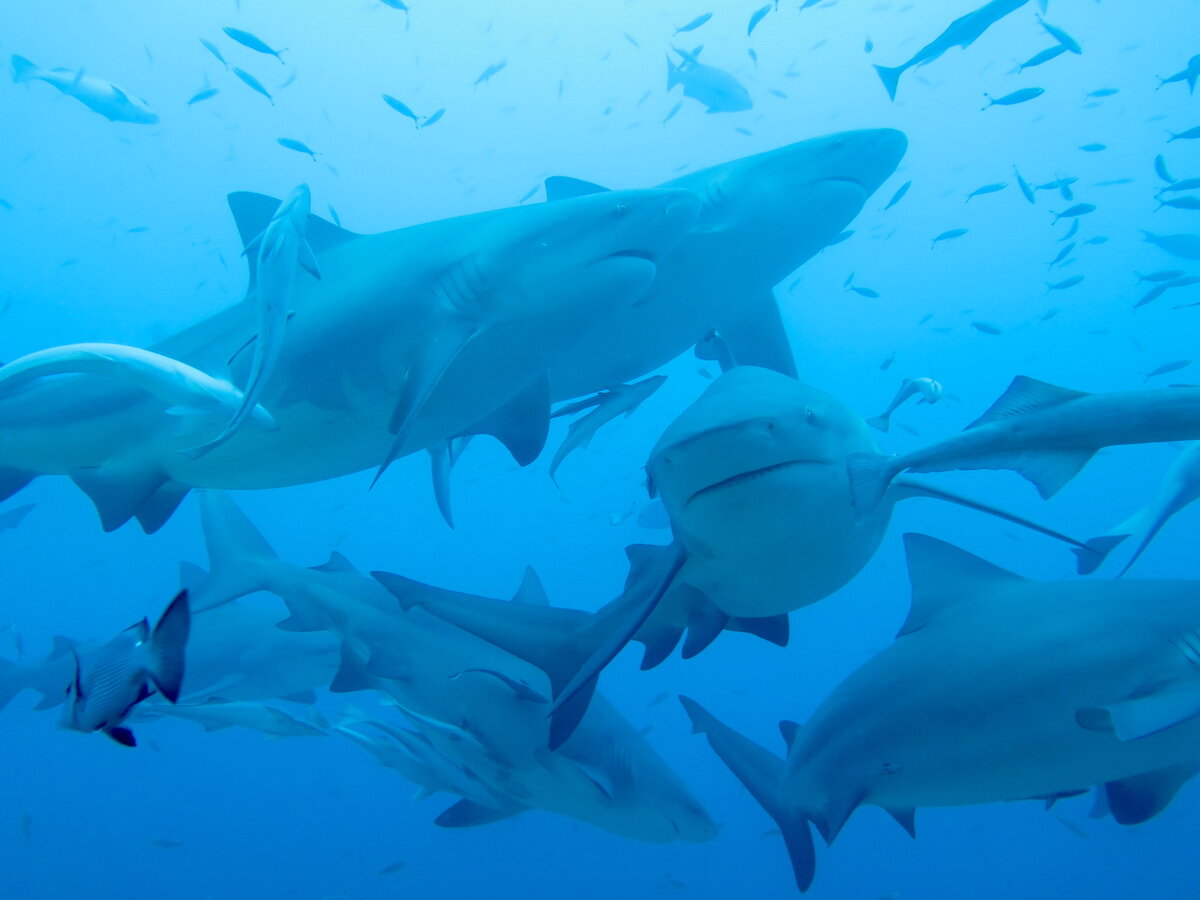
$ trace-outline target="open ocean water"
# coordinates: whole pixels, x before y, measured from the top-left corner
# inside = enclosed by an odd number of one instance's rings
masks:
[[[984,413],[1017,375],[1092,393],[1196,383],[1200,297],[1200,179],[1200,5],[1192,0],[1011,1],[974,35],[947,31],[980,0],[511,2],[229,0],[189,3],[47,0],[0,8],[0,51],[13,76],[0,90],[0,360],[87,341],[146,348],[247,299],[247,259],[225,195],[245,190],[278,198],[307,183],[312,214],[364,235],[547,200],[543,180],[566,175],[616,190],[641,189],[800,141],[858,129],[898,129],[908,140],[902,161],[839,222],[819,195],[795,206],[774,173],[720,181],[686,204],[725,204],[750,235],[739,246],[701,211],[691,226],[731,308],[768,301],[755,247],[782,246],[827,220],[826,248],[771,281],[799,376],[865,417],[881,413],[906,377],[936,380],[938,403],[900,406],[879,446],[901,453],[951,436]],[[782,756],[778,720],[804,722],[844,677],[891,643],[908,610],[910,590],[901,534],[929,533],[1029,578],[1053,582],[1079,577],[1067,546],[1004,521],[929,500],[902,504],[863,571],[822,601],[792,612],[788,647],[728,632],[697,656],[640,672],[638,650],[625,649],[605,671],[600,688],[630,724],[600,775],[582,763],[570,775],[597,808],[616,804],[630,757],[652,746],[711,817],[709,840],[636,840],[537,806],[567,790],[551,781],[543,796],[507,782],[509,763],[472,722],[515,700],[460,701],[408,717],[370,691],[330,693],[330,667],[309,704],[298,690],[252,697],[325,734],[270,740],[252,729],[145,716],[155,696],[130,713],[138,748],[59,727],[63,707],[43,710],[15,673],[43,665],[55,635],[106,640],[146,615],[152,626],[180,586],[180,561],[208,567],[196,492],[152,535],[131,521],[104,533],[91,500],[63,474],[77,467],[144,471],[152,440],[133,427],[120,433],[121,460],[88,454],[108,375],[53,374],[8,386],[0,366],[0,469],[41,475],[0,506],[2,739],[0,897],[358,898],[779,897],[797,890],[776,825],[690,726],[675,694],[692,696],[730,726]],[[385,357],[397,396],[427,361],[435,319],[410,316],[398,340],[415,361],[388,360],[366,331],[312,324],[302,303],[284,329],[284,360],[261,402],[284,426],[268,447],[254,422],[209,457],[229,480],[307,482],[231,492],[283,561],[315,567],[336,550],[366,575],[378,569],[460,592],[507,600],[532,566],[553,605],[596,611],[623,590],[627,545],[670,542],[643,468],[659,435],[722,371],[681,345],[622,379],[666,374],[666,384],[547,474],[568,419],[551,418],[545,452],[524,467],[491,437],[474,439],[449,476],[455,528],[446,527],[430,486],[430,456],[412,444],[369,489],[391,439],[382,412],[367,459],[320,481],[283,471],[344,426],[335,414],[291,440],[291,419],[283,382],[346,384],[353,406],[362,355]],[[1094,796],[919,808],[915,842],[867,798],[829,849],[817,838],[814,898],[1194,897],[1198,788],[1187,782],[1162,813],[1131,827],[1090,815]],[[924,479],[1083,539],[1104,533],[1148,502],[1184,444],[1175,441],[1106,448],[1048,501],[1014,471],[947,472]],[[338,724],[386,740],[370,718],[407,729],[460,773],[479,757],[493,774],[467,776],[519,806],[494,823],[454,829],[432,823],[457,796],[413,800],[416,787],[337,732]],[[378,309],[451,290],[404,274],[430,258],[459,253],[454,225],[391,257],[386,247],[341,263],[317,249],[324,303],[364,290]],[[552,320],[558,331],[497,337],[451,414],[488,391],[513,396],[535,382],[529,359],[567,347],[565,367],[590,363],[568,348],[596,323],[581,316]],[[1161,529],[1128,578],[1197,579],[1197,509],[1184,508]],[[525,249],[504,225],[472,245],[485,294]],[[257,334],[250,314],[198,368],[245,389],[245,367],[221,362]],[[592,274],[547,267],[530,281],[551,297],[580,291]],[[778,526],[787,498],[768,516],[747,508],[735,528],[752,542]],[[586,351],[613,355],[657,337],[616,328]],[[259,664],[264,678],[310,664],[283,652]],[[557,220],[533,242],[593,241]],[[891,97],[875,66],[896,67],[920,54]],[[225,698],[246,660],[191,700]],[[284,620],[284,604],[262,591],[241,602]],[[70,650],[59,661],[56,703],[76,678]],[[1092,578],[1114,579],[1132,547],[1122,545]],[[494,674],[460,672],[452,684],[486,681],[490,698],[504,685]],[[179,411],[162,402],[146,428],[172,428]],[[797,547],[795,565],[820,571],[829,561]],[[311,274],[295,270],[295,296],[318,290]],[[632,307],[646,286],[632,285],[610,299]],[[837,510],[798,508],[810,528]],[[98,85],[100,111],[74,97]],[[335,655],[342,622],[323,622]],[[403,652],[443,654],[433,642]]]

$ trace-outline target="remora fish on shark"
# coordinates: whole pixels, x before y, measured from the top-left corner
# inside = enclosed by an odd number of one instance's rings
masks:
[[[797,886],[805,891],[814,879],[815,859],[809,822],[831,843],[858,805],[882,806],[911,834],[915,808],[1069,796],[1101,784],[1110,810],[1119,824],[1143,823],[1168,805],[1180,785],[1195,773],[1200,729],[1200,670],[1195,649],[1200,640],[1200,583],[1189,581],[1097,581],[1050,583],[1030,581],[936,539],[910,533],[905,539],[913,591],[911,612],[896,641],[852,673],[820,704],[804,726],[780,723],[788,754],[784,760],[722,724],[692,700],[681,698],[697,733],[704,733],[715,751],[778,824],[791,859]]]
[[[862,454],[849,459],[849,475],[856,508],[865,514],[881,499],[892,479],[902,471],[931,472],[964,469],[1012,469],[1031,481],[1046,500],[1074,477],[1100,448],[1115,445],[1200,439],[1200,388],[1189,387],[1093,394],[1060,387],[1019,375],[991,408],[959,434],[932,445],[897,456]]]
[[[7,437],[0,451],[0,495],[9,496],[39,474],[68,474],[89,493],[107,531],[136,516],[148,532],[162,525],[191,487],[262,488],[322,480],[360,470],[463,433],[496,433],[524,463],[538,455],[550,413],[544,372],[573,346],[563,335],[581,335],[635,301],[653,280],[658,260],[682,237],[696,215],[697,202],[689,193],[677,190],[625,192],[475,214],[375,235],[356,235],[315,217],[308,218],[307,237],[324,278],[296,282],[284,350],[261,398],[281,426],[275,434],[241,429],[222,448],[194,460],[179,452],[209,439],[208,423],[169,423],[163,402],[104,381],[31,385],[0,401],[0,428]],[[253,303],[243,303],[210,317],[156,346],[155,351],[206,371],[220,371],[255,332]],[[279,203],[258,195],[234,194],[230,200],[245,244],[263,232]],[[256,288],[256,257],[250,255],[250,296]]]

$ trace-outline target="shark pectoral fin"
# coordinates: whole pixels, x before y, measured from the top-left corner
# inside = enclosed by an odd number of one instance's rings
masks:
[[[733,617],[726,626],[726,630],[751,634],[778,646],[787,647],[790,636],[790,627],[789,616],[786,613],[767,617]]]
[[[1013,451],[984,454],[964,461],[954,467],[961,469],[1007,469],[1015,471],[1034,485],[1043,499],[1050,499],[1088,463],[1096,452],[1095,448],[1081,448],[1077,449]],[[910,470],[916,472],[941,470],[914,465]]]
[[[438,816],[433,823],[441,827],[454,828],[473,827],[493,823],[525,812],[529,807],[511,801],[500,809],[493,809],[463,798]]]
[[[903,538],[912,588],[910,612],[896,637],[900,637],[920,629],[944,610],[960,603],[969,602],[973,595],[991,586],[1005,584],[1014,585],[1026,583],[1025,579],[950,544],[926,535],[915,533],[905,533]]]
[[[784,760],[719,721],[700,705],[686,696],[680,695],[679,699],[691,721],[693,734],[704,734],[713,750],[754,798],[778,825],[791,859],[796,884],[802,892],[810,888],[815,872],[815,853],[807,816],[796,805],[785,798],[781,790],[785,767]]]
[[[366,663],[366,672],[371,676],[399,681],[409,680],[412,676],[412,669],[410,661],[401,654],[394,650],[381,647],[375,647],[371,649],[369,658]]]
[[[1103,554],[1098,552],[1093,546],[1093,542],[1083,542],[1017,515],[970,498],[906,478],[897,478],[889,488],[888,498],[897,500],[915,497],[922,497],[941,500],[984,513],[1021,526],[1071,545],[1082,562],[1083,558],[1097,556],[1096,565],[1103,560]]]
[[[589,677],[572,679],[551,707],[547,747],[553,751],[562,746],[572,735],[586,713],[596,688],[599,671]]]
[[[1065,388],[1023,376],[1017,376],[1006,390],[985,413],[966,427],[967,430],[1007,418],[1054,407],[1075,399],[1087,396],[1088,393]]]
[[[0,501],[6,500],[24,488],[36,477],[38,473],[20,469],[0,466]]]
[[[878,506],[883,499],[893,478],[897,474],[892,465],[893,457],[885,454],[871,453],[857,453],[847,456],[847,471],[851,501],[859,518],[864,517]]]
[[[885,808],[886,812],[908,833],[911,838],[916,838],[915,823],[915,807],[904,807],[902,808]]]
[[[451,502],[449,477],[451,468],[450,453],[450,441],[440,442],[426,449],[430,457],[432,486],[437,507],[448,527],[454,530],[453,512]]]
[[[503,443],[518,464],[525,467],[536,460],[544,446],[549,427],[550,409],[549,375],[543,372],[485,418],[455,437],[463,437],[487,433]]]
[[[1130,536],[1126,534],[1118,535],[1103,535],[1087,540],[1085,549],[1073,549],[1072,553],[1077,557],[1077,573],[1083,575],[1090,574],[1097,570],[1104,562],[1108,554]],[[1128,569],[1129,564],[1124,568]]]
[[[693,586],[685,584],[675,585],[673,590],[689,592],[693,595],[689,603],[688,629],[681,652],[682,658],[689,659],[697,655],[709,646],[729,624],[730,616],[717,607],[707,595]]]
[[[375,681],[366,669],[367,652],[348,641],[343,641],[340,648],[340,662],[339,667],[329,687],[330,691],[336,693],[351,692],[374,689]]]
[[[77,468],[70,471],[69,477],[92,501],[96,508],[105,532],[111,532],[125,523],[142,507],[168,479],[160,470],[142,465],[118,465],[114,464],[91,468]]]
[[[190,487],[168,480],[161,485],[134,513],[145,534],[153,534],[166,523],[190,491]]]
[[[779,306],[770,290],[745,297],[737,307],[736,316],[721,323],[716,330],[733,365],[749,365],[769,369],[793,378],[798,377],[795,360]],[[726,369],[726,363],[722,360],[722,369]]]
[[[1081,727],[1095,731],[1111,731],[1123,742],[1133,741],[1190,720],[1200,715],[1200,679],[1190,678],[1169,683],[1152,692],[1141,696],[1100,707],[1085,707],[1077,711],[1076,720]]]
[[[609,191],[609,189],[587,181],[566,176],[549,176],[544,182],[547,202],[551,202],[575,198]]]
[[[1104,784],[1105,799],[1115,821],[1123,825],[1139,824],[1152,818],[1164,810],[1171,802],[1182,785],[1200,770],[1200,764],[1192,762],[1172,766]]]

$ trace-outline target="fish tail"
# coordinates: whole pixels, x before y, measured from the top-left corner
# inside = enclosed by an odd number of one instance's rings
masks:
[[[1072,548],[1072,553],[1077,557],[1077,572],[1082,575],[1091,574],[1103,564],[1108,554],[1127,538],[1129,534],[1119,534],[1115,535],[1105,535],[1086,540],[1086,548]]]
[[[774,820],[778,826],[790,857],[797,886],[802,893],[810,887],[815,873],[815,853],[808,816],[793,801],[786,800],[780,787],[785,773],[784,760],[719,721],[700,705],[686,696],[680,695],[679,699],[691,721],[693,734],[704,734],[713,750],[754,798]]]
[[[667,71],[667,90],[670,91],[676,84],[680,83],[678,67],[673,63],[669,56],[666,57]]]
[[[149,644],[152,662],[150,675],[157,688],[169,702],[176,703],[181,690],[184,674],[185,651],[190,629],[190,615],[189,592],[185,589],[179,592],[164,612],[154,629]]]
[[[863,453],[849,455],[847,462],[847,469],[852,502],[859,516],[863,516],[875,508],[882,499],[895,473],[892,467],[890,457],[884,454]]]
[[[905,66],[889,67],[875,65],[874,67],[885,87],[891,100],[895,100],[899,80],[906,68]]]
[[[209,575],[191,590],[191,606],[196,611],[212,608],[268,587],[270,564],[277,562],[278,557],[260,533],[227,494],[214,491],[202,491],[200,495],[202,525],[210,564]]]
[[[30,80],[34,80],[40,77],[41,71],[37,65],[28,59],[19,55],[13,54],[11,60],[14,72],[13,80],[16,83],[26,82]]]
[[[890,416],[887,412],[876,416],[866,419],[867,424],[876,429],[885,433],[889,431],[890,425]]]

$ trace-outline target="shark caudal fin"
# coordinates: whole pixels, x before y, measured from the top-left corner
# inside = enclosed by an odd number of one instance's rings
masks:
[[[19,55],[13,54],[11,58],[14,74],[13,79],[15,83],[19,83],[37,79],[41,76],[41,69],[34,63],[28,59]]]
[[[798,807],[784,798],[781,789],[784,772],[784,760],[720,722],[700,705],[686,696],[680,695],[679,699],[691,721],[693,734],[704,734],[713,750],[754,798],[778,825],[790,858],[797,887],[803,892],[811,886],[815,873],[815,851],[808,818]],[[781,724],[781,731],[794,740],[796,728],[792,723]]]
[[[1098,536],[1086,541],[1086,548],[1078,548],[1071,550],[1077,558],[1077,573],[1083,575],[1090,574],[1096,571],[1105,561],[1109,553],[1129,537],[1128,534]],[[1125,570],[1133,563],[1131,559]]]
[[[906,71],[907,66],[889,67],[875,65],[874,67],[889,94],[889,98],[894,101],[896,96],[899,80],[904,71]]]
[[[890,417],[887,413],[872,417],[865,420],[868,425],[882,432],[887,433],[890,428]]]
[[[197,612],[218,606],[267,587],[269,566],[279,559],[265,539],[227,494],[215,491],[202,491],[200,495],[201,517],[204,536],[210,563],[210,571],[205,579],[191,588],[191,608]]]
[[[187,590],[181,590],[164,612],[153,630],[148,646],[151,661],[150,676],[161,694],[171,703],[175,703],[180,695],[185,669],[185,651],[190,629],[190,615],[189,594]]]
[[[847,469],[852,503],[860,516],[867,514],[877,506],[883,498],[896,472],[891,465],[892,457],[884,454],[860,453],[850,455],[847,459]]]

